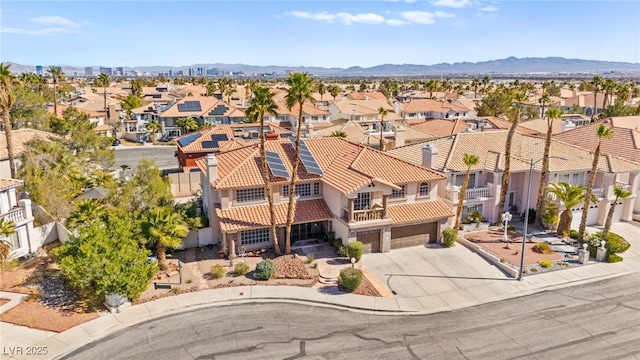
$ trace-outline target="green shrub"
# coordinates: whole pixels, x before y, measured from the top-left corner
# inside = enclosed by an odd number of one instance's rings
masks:
[[[349,258],[355,258],[356,261],[360,261],[363,251],[363,243],[359,241],[355,241],[350,243],[347,245],[347,254]]]
[[[236,264],[234,268],[234,272],[236,276],[241,276],[247,274],[250,270],[250,268],[248,264],[244,262],[240,262]]]
[[[274,275],[276,271],[276,267],[273,261],[269,259],[266,259],[257,264],[255,273],[256,277],[257,278],[261,280],[269,280]]]
[[[572,239],[577,239],[579,234],[577,230],[570,230],[569,237]]]
[[[216,264],[211,266],[210,271],[211,277],[214,279],[219,279],[223,277],[225,273],[225,269],[222,265],[218,264]]]
[[[511,225],[508,225],[507,227],[507,231],[515,231],[515,226]]]
[[[347,257],[348,253],[347,247],[343,245],[341,245],[337,250],[337,255],[341,257]]]
[[[335,238],[332,244],[334,248],[338,249],[343,245],[342,243],[342,239],[340,238]]]
[[[611,253],[607,254],[607,261],[610,263],[620,262],[624,259],[622,257],[614,253]]]
[[[443,230],[443,236],[442,245],[446,247],[450,247],[454,246],[458,236],[458,230],[451,228],[447,228]]]
[[[315,259],[315,257],[311,254],[309,255],[307,255],[306,262],[306,264],[308,264],[312,263]]]
[[[352,291],[356,289],[361,284],[362,280],[362,272],[360,269],[350,268],[345,268],[340,273],[340,282],[341,286],[348,290]]]
[[[544,254],[550,254],[553,252],[549,245],[546,243],[537,243],[537,244],[533,246],[533,250],[536,252]]]
[[[329,232],[325,235],[327,236],[327,240],[332,244],[334,239],[335,239],[335,233],[333,232]]]
[[[630,245],[628,241],[621,236],[615,233],[609,232],[605,240],[605,247],[609,253],[618,254],[623,253],[629,249]]]
[[[554,265],[553,264],[551,261],[547,260],[543,260],[537,263],[544,268],[550,268]]]

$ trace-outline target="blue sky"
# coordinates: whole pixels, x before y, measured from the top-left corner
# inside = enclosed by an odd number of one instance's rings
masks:
[[[510,57],[537,57],[556,56],[597,60],[640,62],[640,1],[513,1],[441,0],[351,1],[101,1],[4,1],[0,2],[0,60],[32,65],[114,66],[134,66],[153,65],[182,66],[200,63],[238,63],[262,65],[343,67],[356,66],[370,67],[381,64],[432,64],[444,62],[483,61]]]

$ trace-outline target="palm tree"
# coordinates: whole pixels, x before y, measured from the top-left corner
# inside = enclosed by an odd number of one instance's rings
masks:
[[[162,126],[160,122],[158,120],[154,119],[149,121],[145,124],[145,129],[148,131],[152,132],[153,136],[154,135],[162,130]],[[155,136],[154,139],[155,141]]]
[[[596,104],[597,98],[597,94],[600,90],[603,83],[603,78],[599,76],[594,76],[593,80],[590,83],[593,89],[594,93],[594,105],[592,114],[591,118],[592,122],[597,112],[597,102]]]
[[[325,84],[322,82],[318,82],[317,85],[317,91],[320,95],[321,97],[321,102],[323,99],[323,97],[326,92],[327,92],[327,88]]]
[[[380,151],[384,151],[384,144],[383,131],[385,126],[384,121],[384,117],[388,115],[388,110],[382,107],[378,107],[378,114],[379,114],[381,118],[380,123]]]
[[[297,173],[300,159],[298,153],[300,145],[303,110],[303,106],[305,102],[315,102],[312,93],[314,86],[314,80],[306,73],[292,73],[286,81],[289,86],[288,93],[285,98],[285,103],[289,111],[297,104],[299,108],[297,123],[297,133],[295,143],[295,150],[296,154],[293,167],[289,189],[289,198],[286,226],[285,253],[289,254],[291,250],[291,227],[294,220],[295,210],[294,193],[295,195],[295,185],[297,178]]]
[[[614,186],[614,192],[615,198],[609,209],[603,231],[602,232],[602,238],[606,238],[610,230],[615,209],[619,200],[627,198],[632,195],[632,192],[623,188],[618,186]]]
[[[541,222],[541,216],[543,209],[546,196],[545,190],[547,189],[549,166],[549,154],[551,141],[553,120],[559,119],[562,114],[562,109],[555,107],[551,107],[546,111],[547,123],[547,130],[543,154],[541,178],[538,193],[536,205],[536,210],[535,223],[540,226]]]
[[[218,89],[220,92],[221,99],[223,99],[223,95],[224,97],[232,87],[232,83],[231,79],[225,77],[218,80]],[[229,99],[227,99],[227,103],[229,103]]]
[[[172,207],[161,207],[150,210],[146,219],[143,225],[143,232],[148,242],[156,245],[158,262],[161,269],[166,269],[166,248],[177,248],[181,246],[183,238],[190,232],[188,226],[184,221],[179,213],[173,211]]]
[[[551,194],[554,194],[559,201],[563,203],[564,209],[562,213],[561,213],[557,229],[557,233],[564,237],[566,237],[569,233],[573,217],[571,209],[580,203],[584,201],[586,193],[584,186],[580,185],[571,185],[565,182],[560,182],[558,183],[549,183],[550,187],[546,190]]]
[[[548,94],[544,93],[540,98],[538,101],[542,106],[541,113],[543,115],[541,115],[543,118],[546,113],[545,112],[546,104],[550,102],[550,97]]]
[[[439,87],[439,83],[438,81],[434,79],[430,79],[426,84],[426,88],[429,92],[429,98],[432,99],[433,99],[433,93],[438,91]]]
[[[346,138],[348,136],[347,133],[341,130],[334,130],[329,137],[335,137]]]
[[[107,90],[106,90],[111,84],[111,78],[105,73],[101,73],[97,79],[96,80],[96,86],[101,86],[103,89],[104,111],[105,113],[105,119],[108,119],[107,94]]]
[[[481,84],[481,82],[479,78],[474,78],[471,83],[471,86],[474,90],[474,99],[477,98],[477,92],[478,88]]]
[[[455,229],[460,229],[460,219],[462,212],[463,204],[467,189],[470,176],[471,167],[477,165],[479,161],[479,157],[477,155],[473,155],[466,153],[463,156],[463,161],[467,168],[459,196],[458,201],[457,211],[456,212]]]
[[[67,227],[71,229],[75,229],[83,226],[87,226],[97,220],[99,220],[105,216],[107,212],[107,208],[92,199],[82,199],[77,202],[77,209],[68,216],[66,223]]]
[[[16,98],[14,88],[20,84],[18,79],[10,70],[10,64],[4,66],[4,63],[0,63],[0,111],[2,114],[2,123],[5,133],[10,170],[12,179],[16,177],[16,173],[15,158],[13,150],[12,127],[10,119],[10,114],[11,110],[15,104]]]
[[[0,237],[3,237],[0,240],[0,266],[4,263],[4,262],[9,256],[11,252],[11,244],[4,239],[5,237],[15,233],[15,223],[12,221],[8,221],[4,218],[0,218]],[[0,267],[1,271],[2,267]]]
[[[519,123],[522,111],[522,104],[528,101],[528,97],[522,92],[516,92],[513,98],[514,104],[512,114],[512,123],[507,135],[505,147],[504,171],[500,196],[498,207],[499,212],[503,211],[510,178],[510,172],[511,154],[512,142],[515,131]],[[528,209],[524,210],[528,212]]]
[[[586,226],[587,217],[593,189],[597,172],[597,168],[601,149],[601,143],[603,139],[610,139],[613,134],[613,129],[602,124],[597,124],[596,133],[598,140],[598,144],[595,150],[591,169],[584,202],[584,206],[579,230],[578,241],[581,243],[583,239]]]
[[[181,117],[176,120],[176,126],[185,130],[185,133],[191,132],[197,130],[199,125],[195,118],[189,117]]]
[[[64,77],[64,73],[61,70],[61,69],[55,66],[50,66],[50,67],[47,71],[52,79],[53,87],[53,97],[54,113],[57,117],[57,85],[59,81],[63,81]]]
[[[333,97],[334,101],[336,101],[336,97],[340,94],[341,90],[341,89],[339,86],[335,84],[330,84],[327,89],[330,95]]]
[[[603,107],[602,105],[603,112],[607,106],[611,106],[612,104],[612,98],[618,86],[617,82],[613,79],[605,79],[602,85],[602,89],[604,92]]]
[[[482,92],[482,93],[486,95],[487,93],[487,88],[488,90],[490,83],[491,85],[491,80],[490,76],[486,75],[485,75],[481,81],[483,87]]]
[[[273,241],[276,254],[280,255],[281,251],[277,236],[273,196],[270,184],[270,179],[266,156],[264,129],[264,117],[265,113],[269,113],[277,117],[277,113],[278,107],[273,98],[273,94],[268,87],[258,86],[253,91],[253,95],[246,112],[248,117],[256,119],[257,118],[260,124],[260,155],[262,166],[262,172],[265,191],[269,205],[271,234]]]

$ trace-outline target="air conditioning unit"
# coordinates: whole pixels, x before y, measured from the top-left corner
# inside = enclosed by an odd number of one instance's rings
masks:
[[[259,137],[259,131],[255,130],[251,130],[250,132],[249,130],[249,137],[252,139],[258,139]]]

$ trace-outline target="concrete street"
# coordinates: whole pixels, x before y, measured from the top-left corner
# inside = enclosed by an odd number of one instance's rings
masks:
[[[133,146],[120,145],[115,147],[114,146],[116,160],[111,169],[114,170],[120,169],[120,165],[126,165],[131,168],[135,168],[141,159],[146,158],[154,161],[160,170],[178,169],[178,160],[174,155],[176,150],[176,146],[155,145]]]
[[[294,304],[272,303],[252,303],[233,306],[213,307],[162,317],[130,327],[79,349],[63,359],[239,359],[292,359],[296,358],[367,359],[518,359],[522,358],[569,359],[637,358],[640,354],[640,287],[628,285],[637,282],[637,275],[630,275],[609,280],[556,290],[465,309],[428,315],[386,317]]]

